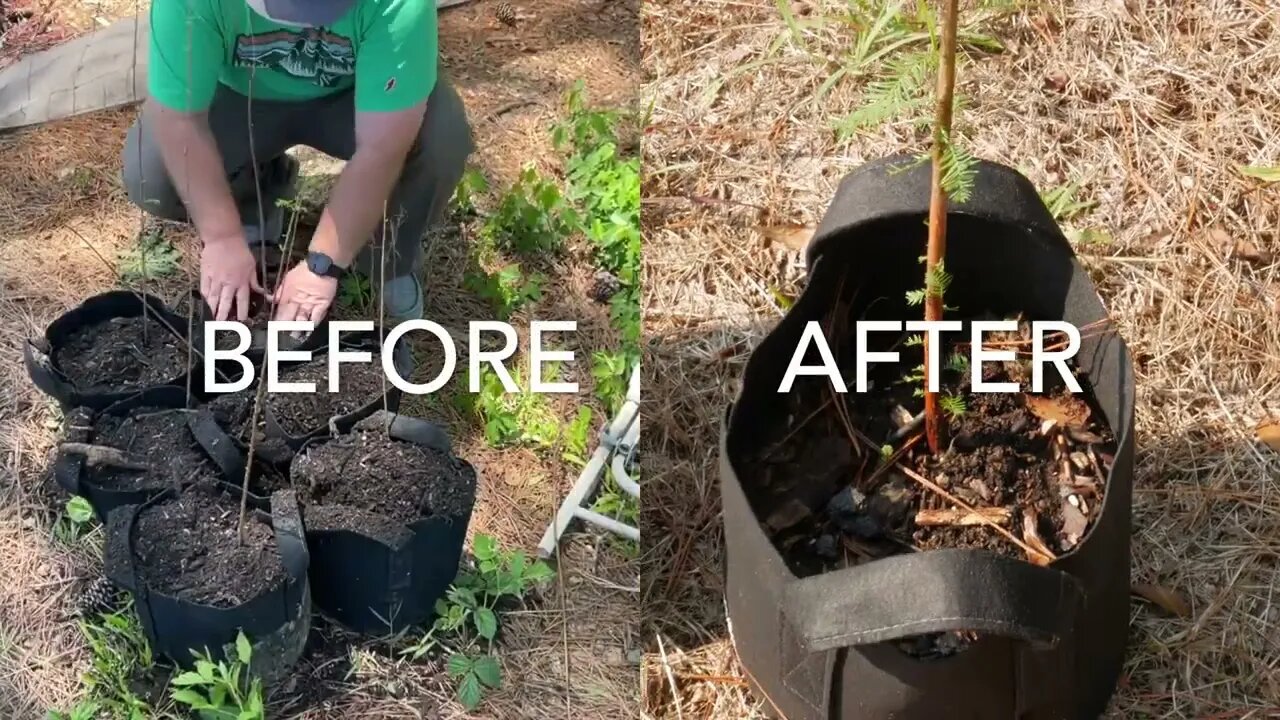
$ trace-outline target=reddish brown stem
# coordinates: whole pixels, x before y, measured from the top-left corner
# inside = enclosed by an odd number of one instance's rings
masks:
[[[937,268],[945,258],[947,198],[942,185],[945,146],[950,137],[953,111],[958,0],[945,0],[945,14],[943,18],[935,121],[933,130],[932,171],[928,242],[926,258],[926,282],[925,321],[940,321],[943,317],[943,299],[938,288],[929,287],[928,279],[936,277]],[[940,411],[937,394],[929,390],[931,378],[936,370],[930,361],[931,353],[927,332],[924,345],[925,385],[925,422],[926,436],[930,451],[937,455],[941,446],[941,436],[945,433],[944,419]]]

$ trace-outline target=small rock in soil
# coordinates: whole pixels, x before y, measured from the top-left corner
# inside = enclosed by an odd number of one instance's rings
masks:
[[[340,366],[339,393],[328,392],[328,370],[327,359],[321,359],[283,370],[278,379],[283,383],[314,382],[316,391],[304,393],[267,393],[268,405],[280,426],[290,435],[299,436],[319,428],[327,427],[332,418],[349,414],[383,396],[384,380],[380,355],[373,353],[370,363],[351,363]]]
[[[911,514],[912,493],[908,488],[904,479],[896,475],[868,498],[867,507],[868,513],[875,517],[887,528],[896,528],[902,525]]]
[[[259,515],[251,512],[246,519],[245,542],[241,544],[237,528],[239,506],[235,498],[218,493],[208,485],[191,487],[179,497],[157,503],[139,512],[134,531],[135,567],[141,582],[152,590],[194,602],[225,608],[238,606],[275,588],[286,579],[271,526]]]
[[[186,367],[187,353],[184,342],[164,327],[155,316],[116,318],[76,330],[55,353],[54,364],[69,381],[82,391],[121,391],[168,383],[184,373]]]
[[[816,539],[814,546],[814,550],[815,554],[826,559],[836,559],[838,556],[836,539],[831,534],[823,534]]]
[[[899,648],[907,655],[917,659],[928,660],[950,657],[958,653],[969,645],[969,641],[959,633],[947,632],[945,633],[933,633],[909,638],[899,642]]]

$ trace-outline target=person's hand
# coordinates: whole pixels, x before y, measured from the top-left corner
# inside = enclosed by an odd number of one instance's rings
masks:
[[[280,321],[303,320],[319,323],[333,302],[337,292],[338,282],[336,278],[321,276],[314,273],[301,261],[287,273],[275,294],[277,309],[275,319]]]
[[[225,239],[205,240],[200,259],[201,295],[213,312],[215,320],[227,320],[234,306],[237,319],[243,324],[248,318],[251,292],[264,293],[256,275],[254,257],[243,237],[230,237]]]

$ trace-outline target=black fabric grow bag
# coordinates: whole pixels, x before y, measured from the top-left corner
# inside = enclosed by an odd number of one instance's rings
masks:
[[[343,434],[361,420],[380,410],[385,410],[393,413],[398,411],[403,392],[387,379],[385,395],[380,396],[348,414],[334,418],[331,424],[327,422],[318,425],[299,435],[292,435],[281,426],[268,404],[264,404],[263,411],[267,436],[282,439],[291,449],[299,450],[312,440],[332,434],[333,429]],[[346,332],[340,339],[340,346],[346,350],[365,350],[373,353],[373,361],[381,371],[381,359],[379,355],[386,332]],[[391,358],[401,377],[408,378],[413,368],[412,350],[403,336],[396,344]],[[312,361],[325,357],[325,352],[312,352]],[[317,382],[316,392],[327,392],[327,386]]]
[[[167,489],[162,487],[130,490],[123,490],[105,487],[91,479],[83,456],[59,451],[54,459],[54,478],[58,485],[71,494],[84,497],[92,507],[99,520],[105,523],[111,511],[120,506],[143,503]],[[73,408],[66,415],[63,442],[94,443],[93,426],[94,420],[101,415],[124,416],[139,408],[147,407],[170,408],[191,407],[184,388],[169,386],[162,386],[148,389],[112,404],[97,413],[86,407]]]
[[[409,523],[399,523],[387,517],[347,507],[310,505],[306,507],[307,541],[312,554],[311,577],[315,605],[325,615],[357,632],[377,634],[394,633],[431,618],[435,605],[457,576],[475,496],[477,472],[466,460],[454,456],[449,437],[441,427],[421,419],[378,412],[365,422],[390,422],[389,433],[395,439],[428,447],[450,454],[472,485],[465,512],[455,516],[426,516]],[[350,529],[353,519],[370,531],[360,532]]]
[[[116,318],[138,317],[145,312],[155,319],[157,332],[167,332],[187,340],[188,320],[172,311],[157,297],[119,289],[95,295],[53,321],[46,329],[43,337],[28,339],[24,346],[24,361],[34,386],[57,400],[64,411],[78,406],[97,410],[134,395],[147,387],[123,388],[116,390],[85,390],[77,386],[76,379],[67,377],[55,361],[56,353],[74,333],[84,328]],[[186,388],[189,373],[183,372],[155,386],[171,385]]]
[[[146,588],[137,577],[133,564],[135,524],[140,511],[152,504],[173,497],[173,491],[167,491],[143,504],[125,506],[110,514],[104,563],[106,576],[132,595],[141,624],[153,650],[186,669],[193,667],[194,659],[191,650],[203,652],[207,649],[215,661],[235,656],[233,648],[238,633],[243,631],[253,644],[252,670],[269,684],[284,676],[301,655],[310,629],[311,603],[307,572],[310,561],[301,514],[293,491],[278,491],[268,499],[250,496],[250,510],[270,521],[287,578],[273,589],[232,608],[218,608],[174,597]],[[221,490],[239,499],[239,488],[225,483]]]
[[[770,511],[741,462],[763,440],[763,419],[782,417],[789,411],[778,388],[806,321],[823,319],[834,301],[841,278],[858,289],[849,316],[881,319],[919,319],[918,311],[902,302],[904,292],[920,285],[931,168],[900,156],[872,162],[845,178],[807,250],[809,281],[803,295],[752,354],[722,431],[720,462],[726,557],[726,607],[736,648],[755,688],[780,716],[792,720],[871,719],[1046,720],[1095,718],[1104,711],[1122,667],[1128,628],[1134,389],[1131,362],[1125,343],[1114,334],[1086,333],[1077,357],[1080,383],[1091,390],[1118,442],[1100,514],[1080,545],[1045,568],[980,550],[956,549],[898,555],[815,577],[797,578],[760,524]],[[950,207],[946,267],[953,277],[947,302],[987,308],[996,313],[1024,311],[1031,319],[1063,319],[1079,327],[1106,317],[1091,280],[1027,179],[1003,165],[981,163],[970,202]],[[940,660],[913,660],[889,640],[947,630],[978,630],[981,639],[959,654]]]

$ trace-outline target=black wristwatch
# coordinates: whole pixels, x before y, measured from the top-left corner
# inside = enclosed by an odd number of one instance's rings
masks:
[[[339,279],[345,274],[346,269],[336,264],[328,255],[318,252],[312,251],[307,253],[306,263],[309,270],[315,274],[324,277],[328,277]]]

